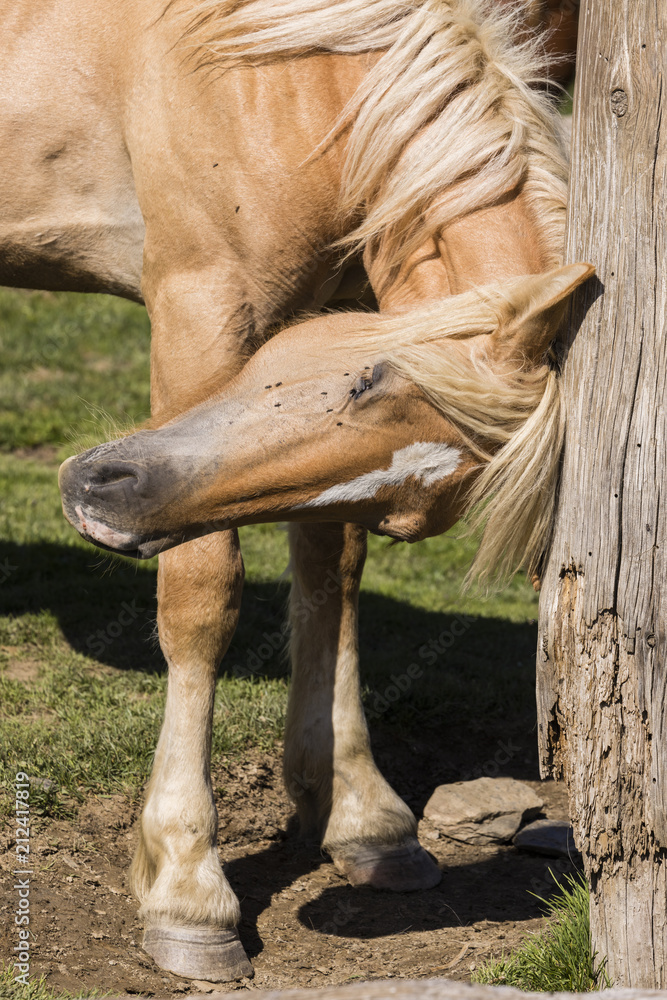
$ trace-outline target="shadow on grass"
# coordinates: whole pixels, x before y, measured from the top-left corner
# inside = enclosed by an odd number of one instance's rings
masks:
[[[361,593],[360,636],[364,701],[379,765],[411,806],[419,812],[435,783],[503,774],[526,779],[537,779],[534,684],[535,629],[533,625],[431,612],[373,593]],[[0,614],[18,616],[50,612],[72,649],[115,669],[158,673],[166,669],[155,635],[155,566],[108,559],[86,549],[50,543],[22,546],[4,541],[0,545],[0,565],[5,579],[0,584]],[[246,584],[240,624],[223,665],[223,675],[261,679],[287,675],[288,669],[284,654],[284,616],[288,584]]]
[[[0,591],[0,614],[16,616],[49,612],[55,617],[66,639],[74,650],[112,667],[158,672],[164,668],[164,659],[154,639],[156,607],[156,570],[125,560],[116,560],[94,550],[48,542],[20,545],[3,540],[0,544],[0,568],[2,572]]]
[[[378,763],[413,809],[420,810],[436,783],[502,774],[525,779],[537,779],[534,684],[535,627],[529,624],[518,625],[492,617],[475,619],[426,611],[375,593],[362,593],[360,639],[364,701]],[[50,543],[22,546],[0,542],[0,564],[5,577],[0,586],[0,614],[16,616],[51,614],[73,650],[113,668],[154,674],[164,672],[165,664],[155,636],[155,567],[122,560],[111,561],[87,549]],[[288,584],[246,584],[240,623],[223,665],[223,676],[260,680],[286,676],[284,614]],[[22,647],[46,641],[39,625],[27,625],[19,641]]]
[[[432,612],[374,593],[362,592],[360,603],[360,642],[366,705],[371,723],[397,722],[410,728],[411,713],[418,713],[421,726],[442,722],[442,698],[447,697],[459,724],[469,726],[473,739],[484,730],[484,718],[523,715],[533,704],[535,629],[533,624],[517,624],[491,617],[474,618]],[[161,673],[165,665],[155,636],[156,596],[156,569],[153,565],[111,559],[92,550],[53,543],[21,545],[0,541],[0,615],[18,616],[51,612],[72,649],[110,667]],[[239,626],[222,667],[224,672],[237,677],[271,678],[288,674],[285,656],[285,612],[288,583],[246,583]]]
[[[16,616],[52,612],[71,648],[111,667],[152,672],[164,670],[164,662],[155,638],[156,566],[112,558],[93,550],[53,543],[20,545],[0,540],[0,614]],[[374,593],[362,592],[360,603],[360,640],[371,718],[384,719],[395,715],[394,701],[404,702],[405,687],[420,694],[421,712],[429,713],[429,684],[444,673],[452,678],[466,674],[470,682],[482,674],[489,683],[485,705],[497,709],[517,682],[516,667],[522,676],[532,677],[536,629],[530,624],[514,624],[502,619],[435,613]],[[235,676],[274,677],[288,673],[284,657],[286,605],[289,587],[288,583],[246,583],[239,627],[225,659],[224,669]]]

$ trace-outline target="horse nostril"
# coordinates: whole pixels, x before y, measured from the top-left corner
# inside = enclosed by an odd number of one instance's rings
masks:
[[[138,487],[141,479],[141,469],[132,463],[120,461],[108,461],[97,463],[89,470],[83,485],[84,492],[90,494],[103,494],[115,488],[123,491],[134,490]]]

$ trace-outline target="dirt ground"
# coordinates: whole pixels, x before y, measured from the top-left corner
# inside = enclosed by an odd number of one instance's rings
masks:
[[[239,932],[256,972],[237,988],[282,988],[339,984],[357,979],[446,976],[463,981],[488,957],[514,948],[530,932],[540,928],[540,907],[529,891],[547,894],[555,861],[520,853],[514,847],[472,848],[441,836],[423,819],[420,825],[420,838],[442,867],[444,879],[436,889],[402,895],[350,887],[317,848],[301,841],[291,821],[291,808],[281,783],[280,755],[253,753],[243,764],[237,760],[220,761],[214,776],[220,816],[220,855],[230,882],[240,898],[244,915]],[[35,873],[31,879],[31,928],[35,934],[31,975],[45,974],[51,988],[162,995],[202,991],[202,986],[162,972],[140,948],[142,931],[127,887],[127,873],[136,837],[138,806],[120,796],[90,800],[80,810],[75,822],[36,819],[31,835],[32,861]],[[417,814],[437,783],[456,779],[443,771],[443,762],[413,741],[393,740],[376,747],[376,760]],[[4,871],[0,947],[4,956],[11,955],[14,903],[10,870],[14,867],[13,839],[6,828],[0,841],[0,861]],[[552,783],[529,782],[543,796],[547,817],[566,818],[565,789]],[[515,768],[525,773],[530,759],[515,760]],[[555,862],[560,874],[573,869],[565,862]],[[450,758],[445,772],[457,769],[457,761]]]

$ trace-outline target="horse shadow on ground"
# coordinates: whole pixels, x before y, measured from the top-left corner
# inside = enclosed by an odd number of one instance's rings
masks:
[[[415,930],[433,930],[468,926],[484,921],[496,923],[534,919],[543,916],[545,906],[538,897],[548,896],[562,877],[578,871],[576,862],[531,856],[507,847],[488,857],[469,863],[443,866],[443,879],[437,887],[426,890],[400,894],[363,887],[352,887],[341,878],[340,885],[328,885],[315,897],[295,906],[297,919],[305,928],[345,940],[374,940]],[[242,912],[241,937],[250,957],[258,955],[265,947],[258,926],[261,914],[267,910],[273,897],[302,879],[309,880],[326,861],[318,848],[288,841],[272,845],[264,851],[237,859],[225,865],[225,872],[240,899]]]
[[[365,703],[377,765],[418,817],[434,788],[441,783],[489,775],[534,780],[538,779],[534,688],[535,624],[430,612],[374,593],[362,593],[360,603],[360,644]],[[0,542],[0,615],[52,614],[71,648],[110,668],[160,673],[166,668],[155,637],[156,564],[141,565],[58,543],[19,544]],[[319,897],[301,905],[297,913],[304,926],[350,938],[372,938],[400,932],[410,926],[447,927],[483,920],[520,920],[541,915],[540,903],[529,895],[531,887],[549,891],[549,860],[528,857],[512,849],[473,861],[446,866],[442,883],[433,890],[396,896],[347,885],[326,885]],[[282,840],[225,866],[243,902],[243,936],[251,956],[262,949],[256,921],[274,894],[321,867],[323,854],[298,840],[293,830]],[[280,678],[286,674],[283,625],[288,586],[284,583],[250,584],[245,587],[240,624],[222,668],[234,677]]]
[[[0,540],[0,614],[15,616],[48,612],[54,616],[71,648],[113,668],[162,672],[166,667],[155,637],[156,603],[156,561],[146,564],[117,558],[95,550],[48,542],[21,544]],[[381,595],[363,592],[360,601],[360,640],[365,676],[375,698],[374,716],[391,715],[392,692],[387,690],[394,678],[405,683],[403,675],[414,660],[429,683],[443,671],[452,677],[464,670],[476,678],[484,672],[489,683],[497,670],[505,671],[534,658],[535,630],[532,624],[516,624],[488,616],[474,619],[427,611]],[[246,583],[239,626],[222,668],[238,676],[275,677],[287,674],[283,650],[286,641],[285,612],[289,585],[284,582]],[[505,683],[514,684],[515,678],[505,673]],[[412,687],[419,688],[418,677],[411,677]]]
[[[2,539],[0,543],[0,565],[4,578],[0,577],[0,614],[19,615],[49,613],[56,618],[63,635],[73,650],[88,656],[107,666],[158,673],[165,669],[165,663],[155,637],[156,601],[156,567],[117,558],[95,549],[47,542],[19,545]]]
[[[536,779],[534,671],[536,636],[535,623],[517,624],[491,617],[470,618],[427,611],[375,593],[362,593],[360,603],[360,646],[365,705],[379,766],[390,766],[400,792],[418,812],[428,796],[432,768],[436,769],[441,781],[504,774],[526,779]],[[0,615],[52,615],[72,649],[110,668],[160,673],[167,669],[155,635],[156,566],[111,559],[83,548],[49,543],[20,545],[5,541],[0,542]],[[285,677],[288,672],[284,654],[287,583],[246,584],[239,626],[223,664],[222,674],[253,679]],[[415,778],[415,756],[423,758]]]

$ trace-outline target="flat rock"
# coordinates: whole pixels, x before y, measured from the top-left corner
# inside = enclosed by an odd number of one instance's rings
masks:
[[[569,822],[562,820],[539,819],[522,828],[513,838],[513,844],[518,848],[534,854],[550,857],[578,857],[579,853],[574,842],[572,827]]]
[[[435,790],[424,810],[424,815],[445,835],[459,841],[479,846],[510,842],[522,824],[534,818],[542,810],[544,803],[529,786],[514,779],[482,777],[471,781],[442,785]]]

